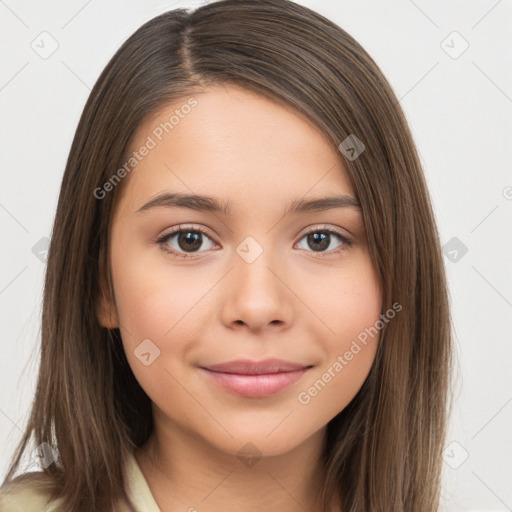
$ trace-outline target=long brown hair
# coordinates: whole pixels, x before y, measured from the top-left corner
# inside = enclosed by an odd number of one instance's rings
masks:
[[[163,106],[210,83],[234,84],[292,105],[316,124],[336,148],[352,134],[362,141],[366,149],[354,160],[340,152],[362,208],[371,257],[383,288],[383,313],[399,302],[403,309],[380,331],[380,340],[373,366],[364,384],[349,405],[328,423],[324,455],[324,486],[321,491],[323,510],[327,510],[335,493],[341,492],[343,511],[430,512],[438,509],[441,483],[442,451],[450,399],[451,326],[446,279],[434,214],[418,155],[404,115],[395,94],[375,62],[350,35],[334,23],[311,10],[287,0],[224,0],[190,11],[180,9],[167,12],[145,23],[121,46],[99,77],[85,106],[71,148],[62,183],[47,262],[42,319],[41,359],[36,393],[26,430],[14,455],[4,483],[12,480],[31,439],[38,445],[45,442],[57,449],[61,457],[43,470],[52,480],[51,498],[61,498],[64,510],[107,512],[121,499],[129,500],[124,486],[123,465],[129,452],[145,443],[153,428],[150,401],[134,377],[123,351],[119,329],[104,329],[96,319],[100,293],[112,293],[108,256],[109,230],[119,186],[99,199],[96,193],[124,163],[135,129]]]

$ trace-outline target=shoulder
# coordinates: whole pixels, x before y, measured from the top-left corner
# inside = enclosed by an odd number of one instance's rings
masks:
[[[52,500],[50,498],[53,482],[50,476],[41,471],[25,472],[11,481],[0,487],[0,512],[63,512],[62,499]],[[125,473],[127,488],[127,493],[135,510],[149,512],[160,512],[134,454],[130,452],[125,460]],[[123,503],[115,509],[119,512],[126,512],[134,510]]]
[[[0,510],[3,512],[58,512],[58,501],[50,501],[50,493],[52,486],[52,481],[50,477],[42,472],[29,472],[20,475],[11,481],[0,487]]]

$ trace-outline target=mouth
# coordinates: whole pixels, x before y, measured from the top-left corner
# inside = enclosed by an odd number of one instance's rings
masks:
[[[257,362],[242,360],[199,367],[203,373],[223,388],[241,396],[252,398],[261,398],[273,395],[287,388],[297,382],[314,365],[308,365],[275,359]]]

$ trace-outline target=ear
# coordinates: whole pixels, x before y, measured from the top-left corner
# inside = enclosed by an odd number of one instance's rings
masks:
[[[119,321],[113,293],[113,289],[110,285],[108,278],[107,280],[105,269],[103,263],[103,260],[100,261],[100,271],[98,296],[96,302],[97,306],[96,310],[99,324],[108,329],[114,329],[119,327]]]

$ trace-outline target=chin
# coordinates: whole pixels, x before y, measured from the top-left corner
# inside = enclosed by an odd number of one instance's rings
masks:
[[[288,430],[284,429],[279,434],[273,433],[267,436],[268,432],[265,430],[248,429],[247,431],[237,430],[233,438],[218,440],[207,439],[215,448],[228,454],[237,456],[243,463],[247,460],[258,459],[262,457],[273,457],[283,455],[297,448],[310,437],[304,433],[292,433]]]

